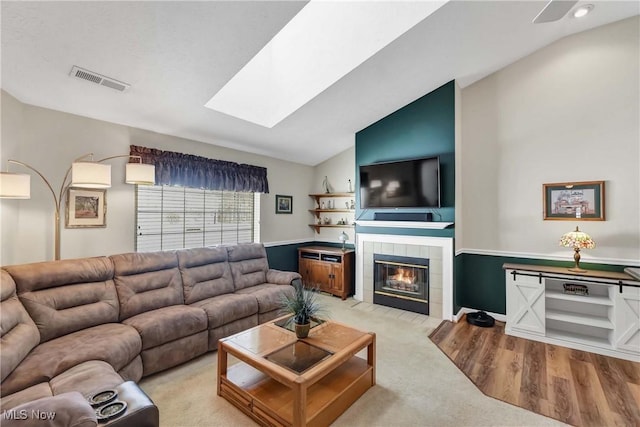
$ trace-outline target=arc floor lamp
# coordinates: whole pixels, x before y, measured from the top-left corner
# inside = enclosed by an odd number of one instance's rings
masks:
[[[54,202],[54,260],[60,260],[60,209],[66,190],[71,187],[102,189],[111,187],[111,165],[102,163],[106,161],[118,158],[128,158],[138,163],[126,163],[125,182],[129,184],[146,185],[153,185],[155,181],[155,165],[143,164],[141,156],[119,155],[108,157],[94,161],[92,152],[75,159],[67,170],[57,195],[49,181],[44,175],[32,166],[23,162],[9,159],[8,163],[15,164],[29,169],[37,174],[44,182],[50,191]],[[22,173],[0,172],[0,198],[9,199],[30,199],[30,181],[31,175]]]

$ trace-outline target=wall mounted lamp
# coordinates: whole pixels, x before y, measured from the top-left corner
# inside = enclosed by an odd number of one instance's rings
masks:
[[[55,211],[54,218],[54,260],[60,260],[60,211],[63,198],[67,189],[73,187],[102,189],[111,187],[111,165],[101,163],[109,160],[119,158],[127,158],[138,161],[138,163],[126,163],[125,180],[126,184],[149,185],[155,184],[155,165],[143,164],[141,156],[123,155],[113,156],[93,161],[93,153],[82,156],[72,162],[72,164],[67,170],[57,196],[51,184],[42,173],[27,163],[9,159],[8,163],[19,165],[36,173],[44,182],[49,189],[53,198]],[[30,181],[31,175],[11,172],[0,172],[0,199],[30,199]]]

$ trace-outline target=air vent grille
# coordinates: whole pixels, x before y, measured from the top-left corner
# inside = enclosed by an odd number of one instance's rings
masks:
[[[108,87],[115,90],[121,91],[121,92],[126,90],[131,86],[128,84],[109,77],[75,66],[74,65],[70,73],[70,76],[92,82],[93,83]]]

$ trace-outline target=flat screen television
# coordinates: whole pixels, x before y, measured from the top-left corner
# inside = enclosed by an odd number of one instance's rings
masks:
[[[359,169],[360,187],[360,204],[362,209],[377,208],[440,208],[440,164],[439,157],[435,156],[408,160],[385,162],[366,165],[361,165]]]

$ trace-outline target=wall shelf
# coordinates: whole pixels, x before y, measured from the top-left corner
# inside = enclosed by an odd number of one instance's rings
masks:
[[[328,218],[334,222],[339,219],[331,214],[350,214],[345,218],[340,218],[340,219],[348,222],[345,224],[323,224],[319,223],[315,224],[309,224],[309,227],[313,228],[318,235],[321,228],[353,228],[353,217],[348,217],[355,214],[355,209],[343,208],[331,208],[321,207],[321,199],[351,198],[352,202],[355,198],[355,193],[351,192],[335,192],[333,193],[317,193],[309,194],[314,200],[316,208],[307,210],[315,216],[316,220],[321,221],[321,214],[326,214]],[[330,204],[335,205],[335,200]],[[340,204],[344,205],[344,200]]]
[[[348,198],[355,198],[355,194],[354,192],[348,193],[350,192],[339,192],[335,193],[319,193],[309,194],[310,197],[313,197],[318,205],[321,203],[319,202],[321,198],[337,198],[341,197]]]
[[[347,224],[309,224],[309,227],[314,228],[317,234],[321,233],[320,232],[320,228],[351,228],[354,226]]]
[[[316,217],[316,218],[320,218],[320,214],[323,213],[355,213],[355,209],[309,209],[309,212],[314,213]]]

